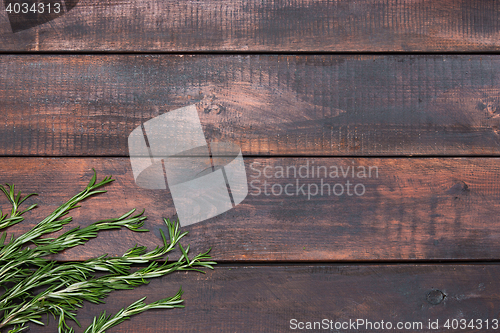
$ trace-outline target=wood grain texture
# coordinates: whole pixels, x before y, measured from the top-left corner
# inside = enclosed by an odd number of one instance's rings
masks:
[[[108,331],[110,332],[133,333],[140,331],[149,333],[172,332],[286,332],[300,331],[290,329],[290,320],[294,318],[300,321],[320,321],[326,318],[338,322],[360,319],[389,322],[395,326],[398,322],[423,322],[425,329],[407,330],[411,332],[450,332],[442,326],[447,319],[498,319],[499,278],[500,266],[494,265],[349,265],[257,266],[220,266],[204,275],[192,272],[175,274],[152,281],[148,286],[140,287],[133,291],[117,292],[108,298],[106,304],[98,306],[87,304],[79,312],[78,318],[84,326],[90,324],[93,317],[103,310],[108,314],[113,313],[142,297],[147,296],[147,301],[153,301],[175,294],[182,284],[185,309],[155,310],[141,314]],[[56,327],[52,318],[51,325],[44,328],[35,327],[37,333],[54,332]],[[425,328],[429,320],[439,320],[440,328],[436,330]],[[439,292],[443,293],[442,300],[431,296]],[[382,332],[402,332],[406,330],[376,330]],[[475,332],[488,330],[473,330],[469,328],[459,332]],[[356,332],[375,332],[359,328]],[[316,333],[323,330],[308,330]],[[350,330],[337,330],[344,333]],[[84,332],[80,328],[77,333]]]
[[[131,131],[145,121],[179,107],[196,103],[207,141],[230,141],[240,145],[244,155],[355,155],[359,156],[382,155],[498,155],[500,151],[500,57],[495,55],[349,56],[332,55],[290,56],[195,55],[189,56],[157,55],[58,55],[8,55],[0,57],[0,112],[3,126],[0,132],[0,154],[22,156],[128,156],[127,138]]]
[[[0,183],[13,183],[25,193],[38,192],[39,196],[28,200],[40,206],[26,215],[26,221],[7,230],[9,234],[20,235],[86,185],[95,167],[100,178],[112,174],[116,179],[105,194],[90,199],[71,213],[75,220],[65,229],[120,215],[133,208],[146,209],[148,234],[124,230],[103,232],[92,241],[51,258],[64,261],[83,260],[106,253],[115,257],[138,243],[152,248],[159,244],[163,218],[177,218],[170,190],[145,190],[134,183],[126,140],[131,131],[153,117],[186,105],[196,104],[207,141],[232,141],[242,148],[251,193],[240,205],[221,215],[184,228],[190,234],[182,241],[194,254],[212,248],[212,257],[221,264],[205,275],[192,272],[172,274],[132,291],[113,293],[102,306],[86,304],[77,317],[85,327],[104,309],[110,314],[146,295],[149,302],[172,295],[183,286],[186,309],[146,312],[108,332],[286,332],[291,318],[304,321],[364,319],[369,321],[422,322],[424,329],[415,332],[450,332],[441,325],[448,319],[498,319],[500,264],[480,264],[485,260],[497,260],[500,249],[500,165],[497,157],[500,152],[500,56],[487,53],[500,51],[500,2],[492,0],[355,0],[283,0],[249,1],[103,0],[49,0],[63,4],[66,13],[8,17],[0,5],[0,159]],[[474,260],[479,264],[400,264],[404,260]],[[314,52],[403,52],[407,55],[366,55],[318,54]],[[328,168],[327,174],[302,176],[303,166]],[[55,332],[54,320],[44,328],[32,325],[31,332]],[[460,55],[410,55],[419,52],[470,52]],[[359,177],[362,167],[376,167],[376,176]],[[427,329],[428,320],[440,320],[440,329]],[[293,166],[300,175],[282,175]],[[0,209],[8,207],[6,199],[0,196]],[[70,54],[10,54],[46,52]],[[396,264],[376,265],[382,259]]]
[[[246,158],[247,181],[251,182],[248,195],[242,203],[225,213],[204,221],[182,228],[191,232],[185,241],[196,253],[212,247],[212,255],[219,261],[280,261],[429,260],[436,259],[471,260],[496,259],[500,250],[500,191],[498,177],[500,170],[498,158],[467,158],[459,159],[437,158],[385,158],[381,159],[367,158],[341,159],[337,158]],[[40,207],[26,215],[26,221],[7,230],[15,235],[25,232],[36,222],[83,188],[90,178],[94,166],[100,176],[113,175],[117,181],[108,187],[108,193],[88,200],[78,209],[73,212],[74,225],[86,225],[97,220],[120,216],[131,208],[146,209],[148,233],[133,233],[127,230],[103,232],[98,238],[85,245],[66,251],[56,258],[63,260],[83,260],[105,253],[120,255],[137,243],[151,248],[161,243],[159,229],[164,227],[162,217],[177,219],[172,199],[168,190],[146,190],[135,186],[129,160],[125,158],[1,158],[0,163],[0,178],[3,183],[13,183],[25,193],[36,192],[40,195],[29,202],[38,202]],[[356,174],[360,167],[378,166],[378,177],[362,178],[350,174],[337,178],[312,176],[311,170],[308,178],[295,177],[292,173],[279,179],[275,174],[281,166],[294,166],[298,169],[307,165],[345,168],[356,166]],[[321,194],[321,179],[331,185],[331,192],[325,187]],[[356,184],[363,184],[366,192],[360,196],[361,188],[353,189]],[[7,207],[6,198],[0,198],[1,207]],[[332,188],[339,183],[344,187],[344,193],[340,195],[341,187]],[[347,180],[351,183],[349,196]],[[315,196],[314,185],[319,187]]]
[[[211,1],[142,0],[138,1],[108,0],[98,2],[87,0],[81,1],[68,13],[49,22],[31,29],[13,33],[6,12],[2,10],[2,20],[0,24],[0,50],[9,51],[76,51],[229,51],[408,51],[496,51],[500,49],[498,16],[500,9],[498,2],[491,0],[466,1],[444,0],[435,1],[413,0],[400,1],[390,0],[364,0],[360,1],[334,0],[299,0],[233,1],[229,0]]]

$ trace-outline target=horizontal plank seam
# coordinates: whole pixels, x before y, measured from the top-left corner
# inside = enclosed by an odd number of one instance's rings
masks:
[[[397,158],[406,159],[433,159],[437,158],[444,159],[467,158],[482,158],[500,158],[500,154],[496,155],[486,154],[481,154],[473,155],[469,154],[459,155],[436,155],[432,154],[418,155],[373,155],[248,155],[244,154],[242,158],[270,158],[268,159],[277,158],[323,158],[327,159],[332,158],[341,158],[346,159],[350,158],[379,159],[399,159]],[[40,158],[58,158],[79,159],[83,158],[90,159],[123,158],[128,158],[131,156],[125,155],[12,155],[0,155],[0,158],[31,158],[35,159]]]
[[[337,55],[341,56],[352,55],[377,55],[382,56],[389,55],[416,55],[414,56],[426,55],[500,55],[500,51],[489,51],[485,50],[475,51],[428,51],[424,52],[420,51],[361,51],[363,52],[355,51],[277,51],[268,50],[254,51],[237,51],[233,50],[221,51],[168,51],[156,51],[152,50],[142,51],[106,51],[78,50],[38,51],[18,51],[0,50],[0,55],[35,55],[39,54],[50,55],[135,55]]]
[[[270,261],[256,260],[233,261],[229,260],[217,260],[217,265],[214,267],[233,266],[256,266],[260,267],[273,266],[308,266],[312,265],[317,266],[369,266],[371,265],[376,266],[385,265],[389,266],[414,265],[482,265],[500,265],[500,258],[498,259],[472,259],[441,260],[427,259],[405,260],[365,260],[355,261],[351,260],[347,261],[317,261],[313,260],[309,261],[288,261],[274,260]],[[60,263],[77,262],[83,262],[86,260],[55,260]],[[147,267],[147,265],[133,265],[133,267]],[[159,263],[163,263],[165,261],[158,261]]]

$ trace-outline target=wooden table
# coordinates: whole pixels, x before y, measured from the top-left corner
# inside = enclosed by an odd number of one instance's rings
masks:
[[[146,121],[171,110],[195,103],[207,141],[229,141],[241,146],[250,187],[248,197],[235,208],[214,218],[185,227],[193,254],[210,248],[217,263],[215,271],[178,273],[155,280],[137,290],[113,293],[102,306],[86,305],[78,314],[84,327],[102,310],[113,313],[145,295],[150,302],[174,294],[182,284],[186,308],[146,312],[112,329],[108,332],[299,332],[299,322],[345,323],[361,319],[377,324],[391,322],[394,329],[339,328],[339,332],[395,332],[397,323],[411,326],[412,332],[451,332],[443,324],[465,319],[468,326],[455,332],[491,332],[495,329],[478,329],[478,320],[498,321],[500,310],[500,162],[500,2],[491,0],[429,1],[359,0],[179,1],[169,0],[106,1],[64,0],[61,14],[20,16],[0,14],[0,182],[13,183],[23,191],[40,193],[30,201],[40,206],[8,232],[19,235],[86,185],[94,167],[101,178],[112,174],[116,180],[105,194],[90,199],[72,213],[74,224],[87,225],[101,218],[116,217],[133,208],[146,209],[148,234],[120,230],[105,232],[87,244],[61,253],[55,260],[80,261],[105,253],[118,256],[137,243],[151,248],[160,244],[159,229],[164,228],[162,217],[177,219],[170,190],[146,190],[135,185],[126,141],[131,131]],[[339,175],[277,176],[280,168],[303,166],[337,168]],[[342,185],[345,192],[315,193],[322,181]],[[46,328],[33,327],[31,332],[55,332],[54,320]],[[362,167],[374,170],[370,177],[357,174]],[[347,181],[360,187],[347,194]],[[428,327],[438,319],[439,329]]]

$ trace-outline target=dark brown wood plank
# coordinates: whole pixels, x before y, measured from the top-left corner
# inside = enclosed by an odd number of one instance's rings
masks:
[[[3,126],[0,135],[0,155],[73,156],[128,156],[127,138],[131,131],[145,121],[179,107],[196,104],[207,141],[230,141],[239,145],[245,155],[441,155],[497,155],[500,151],[500,57],[495,55],[356,56],[202,55],[187,56],[159,55],[140,56],[130,55],[94,56],[76,55],[12,55],[0,57],[0,110]]]
[[[398,330],[367,330],[362,328],[349,330],[336,330],[342,332],[451,332],[443,327],[447,319],[467,319],[467,324],[473,319],[491,320],[498,320],[498,302],[500,286],[500,267],[496,265],[357,265],[344,266],[334,265],[298,266],[288,265],[284,266],[220,266],[204,275],[191,272],[171,275],[157,280],[152,280],[149,285],[140,287],[133,291],[119,292],[111,295],[103,306],[85,305],[79,312],[78,318],[84,326],[90,324],[92,318],[100,312],[114,313],[141,297],[148,296],[147,301],[153,301],[175,294],[181,285],[185,292],[183,296],[185,309],[156,310],[138,315],[108,331],[126,333],[139,332],[277,332],[300,331],[290,329],[290,320],[315,322],[326,319],[338,322],[361,319],[373,322],[389,322],[396,327],[397,322],[422,323],[423,329]],[[35,327],[37,332],[55,332],[54,319],[46,328]],[[484,327],[480,330],[468,328],[456,331],[465,332],[495,332]],[[438,319],[439,329],[430,329],[426,326]],[[323,330],[308,330],[315,333]]]
[[[111,1],[66,1],[66,5],[76,3],[75,7],[62,16],[54,15],[49,22],[30,29],[19,31],[45,21],[25,15],[24,27],[21,15],[13,15],[15,26],[11,27],[7,14],[2,8],[0,30],[0,50],[9,51],[75,51],[254,51],[407,51],[500,51],[498,15],[500,11],[498,1],[486,0],[469,1],[443,0],[436,1],[412,0],[401,1],[389,0],[366,0],[356,1],[334,0],[233,1],[229,0],[217,1],[204,0],[187,2],[171,0]],[[49,0],[53,3],[63,1]]]
[[[498,158],[381,158],[246,158],[245,163],[248,182],[252,182],[246,199],[236,207],[220,215],[184,228],[190,233],[184,244],[191,244],[193,251],[204,251],[212,247],[212,255],[219,261],[315,261],[467,259],[497,259],[500,252],[500,192],[498,180],[500,166]],[[85,225],[97,220],[119,216],[133,208],[146,209],[148,233],[133,233],[127,230],[105,232],[87,244],[60,254],[58,260],[82,260],[104,253],[120,255],[137,243],[151,248],[161,243],[159,229],[164,227],[162,218],[177,218],[169,190],[152,190],[142,189],[135,185],[129,160],[125,158],[0,158],[0,178],[2,183],[13,183],[25,192],[38,192],[40,196],[29,201],[39,203],[40,207],[26,215],[26,221],[7,231],[17,234],[26,232],[31,226],[84,187],[92,175],[91,168],[95,168],[100,176],[113,175],[117,181],[108,187],[108,193],[89,200],[71,214],[74,218],[73,225]],[[356,165],[356,175],[341,175],[337,178],[312,176],[312,165],[343,168]],[[310,172],[309,178],[294,177],[292,173],[281,178],[275,175],[280,166],[295,166],[297,170],[308,163]],[[378,177],[360,178],[357,173],[360,167],[378,166]],[[321,178],[332,187],[329,195],[327,188],[315,195],[314,184],[321,188]],[[354,194],[355,184],[363,184],[366,193],[360,195]],[[0,198],[1,207],[7,207],[5,198]],[[333,191],[335,183],[344,187],[343,195],[339,186]],[[287,188],[288,196],[284,192],[286,184],[293,184]],[[351,183],[349,196],[347,180]],[[307,198],[309,184],[311,196]],[[358,187],[356,193],[361,193],[362,188]],[[301,175],[306,175],[303,167]]]

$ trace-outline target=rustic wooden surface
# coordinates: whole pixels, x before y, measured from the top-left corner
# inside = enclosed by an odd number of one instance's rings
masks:
[[[191,244],[193,251],[203,251],[212,246],[212,254],[219,262],[278,261],[438,260],[470,260],[497,259],[500,251],[500,187],[497,180],[500,169],[498,158],[353,158],[247,158],[245,162],[248,182],[260,181],[249,187],[249,195],[242,203],[227,213],[184,228],[191,232],[185,243]],[[177,218],[169,190],[145,190],[134,184],[129,158],[1,158],[0,163],[0,177],[4,182],[17,184],[17,188],[26,192],[38,192],[40,196],[29,200],[41,206],[25,217],[28,221],[10,229],[14,233],[26,232],[33,224],[85,187],[92,174],[91,167],[95,168],[100,176],[113,175],[117,181],[107,187],[108,193],[88,200],[83,207],[73,212],[75,224],[86,225],[99,219],[117,217],[133,208],[146,209],[147,223],[150,233],[134,233],[127,230],[105,232],[86,245],[63,253],[57,258],[63,260],[84,260],[101,253],[120,255],[137,243],[151,247],[161,244],[159,228],[165,228],[162,218]],[[340,196],[327,193],[327,188],[308,198],[307,186],[313,184],[320,186],[321,180],[310,173],[308,177],[266,178],[262,172],[267,165],[267,175],[279,170],[278,166],[304,166],[308,164],[317,166],[360,167],[378,166],[379,175],[372,174],[372,178],[344,177],[339,170],[340,178],[323,178],[326,184],[343,184],[345,193]],[[364,184],[366,191],[360,196],[354,194],[354,184]],[[293,184],[288,188],[290,196],[278,192],[288,184]],[[305,185],[304,194],[296,187],[296,180]],[[347,181],[351,182],[351,197],[347,192]],[[265,195],[264,181],[269,182]],[[270,187],[275,184],[274,195]],[[311,185],[311,194],[316,189]]]
[[[5,74],[0,77],[0,110],[3,126],[0,136],[0,154],[14,156],[128,156],[127,138],[131,131],[145,121],[173,109],[196,103],[207,141],[230,141],[240,145],[244,155],[310,155],[333,156],[468,155],[499,155],[500,148],[500,55],[415,55],[378,56],[338,55],[138,55],[5,55],[0,58],[0,71]]]
[[[286,51],[348,51],[352,52],[375,51],[379,52],[396,51],[408,52],[417,51],[457,52],[468,51],[500,51],[498,15],[500,8],[498,1],[490,0],[442,0],[436,1],[414,0],[399,1],[391,0],[362,0],[358,1],[336,0],[303,0],[233,1],[229,0],[215,1],[206,0],[196,1],[157,0],[123,1],[108,0],[96,2],[89,0],[74,1],[65,0],[65,4],[78,4],[66,14],[34,28],[13,33],[6,12],[1,10],[0,33],[0,51],[142,51],[146,52],[159,51],[173,52],[182,51]],[[26,18],[26,25],[31,26],[33,21]]]
[[[403,0],[348,0],[200,1],[150,0],[126,1],[50,0],[64,4],[63,15],[6,15],[3,5],[0,14],[0,183],[13,183],[25,193],[38,192],[39,196],[28,200],[41,206],[26,215],[26,221],[7,230],[15,235],[24,232],[87,184],[95,167],[100,177],[111,175],[117,180],[107,187],[108,193],[90,199],[72,213],[74,224],[85,225],[103,218],[116,217],[133,208],[146,209],[148,233],[135,233],[125,230],[104,232],[86,245],[68,250],[52,258],[66,261],[83,260],[105,253],[117,256],[136,244],[158,246],[162,218],[177,218],[169,190],[144,190],[134,184],[126,139],[133,129],[151,118],[180,107],[195,103],[208,141],[231,141],[242,147],[248,179],[285,187],[297,178],[265,178],[251,168],[286,166],[378,166],[379,178],[325,179],[330,183],[364,183],[367,193],[357,196],[256,195],[255,187],[239,206],[220,216],[183,228],[190,233],[182,244],[191,244],[192,253],[212,248],[211,254],[221,264],[205,275],[193,272],[173,274],[132,291],[113,293],[104,305],[85,305],[78,316],[84,326],[103,309],[112,314],[145,295],[151,301],[172,295],[183,286],[186,309],[144,312],[108,332],[287,332],[292,317],[301,321],[365,319],[376,321],[424,321],[424,329],[414,332],[451,332],[442,326],[447,319],[499,319],[500,185],[500,54],[500,2],[492,0]],[[31,332],[55,332],[54,322],[44,328],[32,325]],[[320,184],[319,177],[298,178],[301,184]],[[439,330],[427,329],[426,322],[439,319]],[[458,332],[488,332],[467,328]],[[8,205],[0,196],[0,209]]]
[[[498,318],[498,300],[500,296],[499,265],[344,265],[263,265],[259,266],[233,265],[220,266],[204,275],[194,272],[181,273],[151,281],[150,285],[140,287],[134,291],[119,292],[111,295],[105,305],[85,305],[78,316],[82,326],[88,325],[96,314],[104,310],[114,313],[141,297],[146,296],[152,301],[175,294],[181,285],[184,291],[185,309],[146,312],[108,331],[124,333],[148,332],[154,333],[167,332],[288,332],[301,331],[289,329],[290,320],[294,318],[300,321],[320,321],[326,318],[335,321],[341,321],[361,319],[396,323],[421,321],[425,324],[438,319],[441,327],[437,330],[407,330],[411,332],[448,332],[453,331],[442,327],[447,319],[488,319]],[[53,319],[47,328],[37,328],[36,333],[54,332],[56,328]],[[373,332],[375,330],[340,330],[340,332]],[[475,330],[465,329],[457,332],[486,332],[487,330]],[[380,332],[404,332],[392,329]]]

